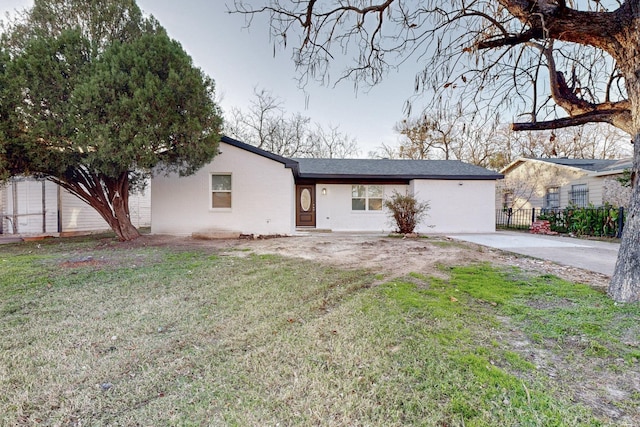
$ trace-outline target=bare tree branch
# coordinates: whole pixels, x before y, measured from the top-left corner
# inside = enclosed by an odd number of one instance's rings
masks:
[[[548,130],[584,125],[590,123],[605,123],[612,124],[617,118],[625,113],[615,110],[611,111],[601,110],[596,110],[581,115],[555,119],[550,121],[522,123],[516,123],[512,124],[512,130],[517,131]],[[631,121],[631,113],[627,112],[625,121]]]

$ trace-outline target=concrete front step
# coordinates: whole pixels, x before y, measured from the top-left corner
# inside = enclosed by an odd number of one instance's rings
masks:
[[[238,231],[220,230],[206,230],[208,231],[196,232],[192,233],[192,238],[202,240],[232,239],[239,239],[242,233]]]

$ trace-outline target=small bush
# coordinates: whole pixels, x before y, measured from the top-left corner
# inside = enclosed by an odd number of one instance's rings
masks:
[[[395,191],[390,199],[384,201],[384,206],[390,211],[390,215],[397,226],[397,232],[404,234],[413,233],[418,224],[427,214],[430,207],[428,202],[419,202],[413,195],[407,194],[403,195]]]

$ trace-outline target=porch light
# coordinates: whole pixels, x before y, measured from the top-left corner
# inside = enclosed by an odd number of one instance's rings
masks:
[[[322,195],[326,195],[327,194],[327,190],[326,188],[322,188],[321,193],[322,191]]]

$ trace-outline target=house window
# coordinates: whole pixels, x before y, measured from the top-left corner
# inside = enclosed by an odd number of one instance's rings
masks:
[[[558,209],[560,206],[560,196],[559,187],[548,187],[545,196],[545,209]]]
[[[503,209],[505,209],[512,208],[514,203],[514,195],[513,191],[509,190],[505,190],[503,193]]]
[[[577,207],[587,207],[588,203],[588,189],[587,184],[576,184],[571,186],[571,190],[569,194],[570,203]]]
[[[375,185],[352,185],[352,210],[357,211],[381,211],[383,204],[383,186]]]
[[[231,174],[211,174],[211,208],[231,208]]]

